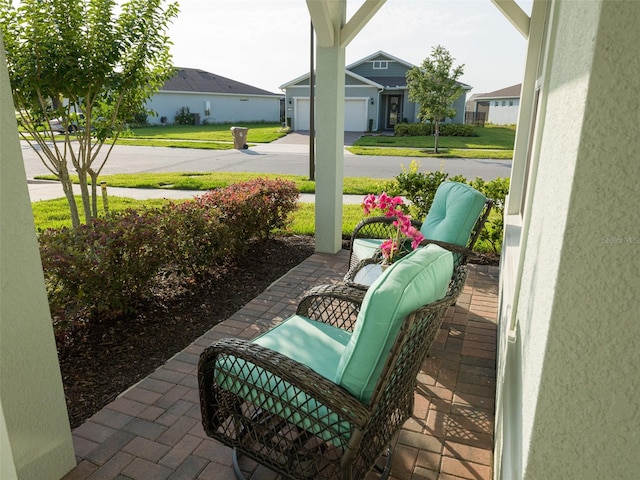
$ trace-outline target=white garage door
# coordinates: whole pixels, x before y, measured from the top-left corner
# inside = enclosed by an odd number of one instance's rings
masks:
[[[347,99],[345,102],[345,123],[344,130],[346,131],[363,132],[367,130],[367,103],[368,99]]]
[[[362,99],[345,99],[345,123],[344,130],[360,132],[366,131],[367,127],[367,98]],[[309,131],[309,98],[301,98],[295,100],[295,107],[294,130],[298,130]]]

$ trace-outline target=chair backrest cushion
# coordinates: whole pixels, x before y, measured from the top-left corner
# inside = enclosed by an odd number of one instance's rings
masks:
[[[486,197],[470,186],[462,183],[446,181],[438,187],[431,207],[420,229],[425,238],[455,244],[463,247],[467,245],[474,226],[486,202]]]
[[[362,303],[354,331],[340,359],[335,381],[363,402],[369,401],[397,335],[404,320],[414,310],[445,296],[453,271],[452,253],[434,244],[413,251],[413,252],[390,266],[369,288]]]

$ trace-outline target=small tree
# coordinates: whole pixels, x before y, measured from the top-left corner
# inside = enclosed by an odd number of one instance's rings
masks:
[[[97,180],[119,135],[126,126],[125,120],[140,112],[146,100],[156,91],[173,72],[169,50],[170,42],[166,34],[169,23],[178,13],[177,3],[164,5],[164,0],[127,0],[118,7],[116,0],[78,0],[71,4],[65,0],[24,0],[17,6],[10,0],[0,0],[0,31],[3,35],[14,101],[22,137],[32,146],[48,169],[59,178],[69,204],[73,226],[79,225],[80,219],[69,175],[69,163],[79,176],[85,222],[97,216]],[[52,130],[49,123],[54,119],[64,127],[63,141]],[[91,180],[91,194],[87,183]]]
[[[424,60],[420,66],[416,66],[407,71],[406,77],[410,100],[419,104],[418,118],[422,121],[429,121],[434,124],[435,146],[435,152],[438,153],[439,125],[445,118],[455,116],[456,111],[451,104],[463,93],[463,87],[456,81],[463,73],[464,64],[453,68],[453,59],[448,51],[443,47],[439,45],[432,49],[431,57]]]

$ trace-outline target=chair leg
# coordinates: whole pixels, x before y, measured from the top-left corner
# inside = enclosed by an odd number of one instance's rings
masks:
[[[379,480],[386,480],[389,476],[392,462],[392,458],[394,451],[392,444],[387,445],[387,459],[384,468],[380,467],[377,463],[374,467],[374,471],[380,474]]]
[[[236,480],[247,480],[240,468],[238,462],[238,457],[236,449],[232,449],[232,460],[234,472]]]

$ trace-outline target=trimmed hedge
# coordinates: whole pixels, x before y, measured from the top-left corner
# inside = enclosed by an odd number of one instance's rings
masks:
[[[257,179],[208,192],[192,200],[180,203],[173,202],[160,209],[131,210],[97,219],[88,224],[73,228],[49,229],[40,234],[39,242],[50,306],[57,332],[79,321],[110,320],[135,311],[150,294],[160,274],[173,273],[187,278],[200,279],[225,263],[232,262],[245,252],[250,240],[265,238],[273,229],[286,227],[291,213],[297,208],[298,190],[292,181]]]
[[[395,126],[395,136],[428,136],[434,134],[435,125],[431,123],[400,123]],[[439,127],[440,136],[455,136],[472,137],[477,136],[472,125],[455,124],[447,123],[441,123]]]

